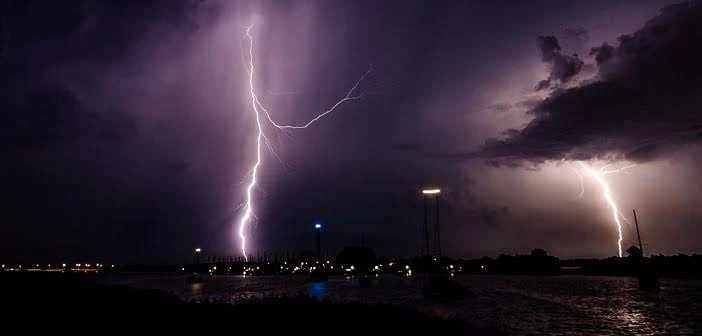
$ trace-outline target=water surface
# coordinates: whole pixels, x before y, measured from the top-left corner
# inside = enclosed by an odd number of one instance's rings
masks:
[[[105,282],[141,288],[158,289],[176,294],[186,300],[222,300],[235,303],[245,299],[272,296],[307,294],[316,298],[344,302],[382,302],[414,306],[431,314],[442,316],[459,316],[471,323],[483,326],[496,326],[515,335],[659,335],[663,334],[680,335],[702,334],[702,280],[661,279],[662,290],[657,293],[645,293],[639,290],[637,280],[632,278],[569,276],[541,277],[527,276],[457,276],[458,280],[470,288],[475,294],[470,298],[449,303],[440,303],[426,300],[421,293],[421,277],[406,278],[393,276],[379,276],[370,288],[362,289],[354,278],[334,277],[327,282],[309,283],[304,276],[218,276],[207,278],[203,284],[185,284],[185,276],[166,274],[111,276]]]

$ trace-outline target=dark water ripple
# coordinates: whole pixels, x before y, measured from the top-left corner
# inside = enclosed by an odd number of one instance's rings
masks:
[[[154,288],[174,293],[187,300],[222,300],[235,303],[244,299],[305,293],[317,298],[345,302],[383,302],[415,306],[431,314],[442,316],[459,316],[473,324],[490,327],[496,326],[516,335],[688,335],[702,334],[702,280],[661,279],[662,290],[657,293],[645,293],[639,290],[637,280],[632,278],[567,276],[551,277],[515,276],[458,276],[458,280],[471,288],[475,295],[467,299],[449,303],[438,303],[425,300],[421,293],[421,277],[408,278],[385,276],[377,278],[371,288],[362,289],[353,278],[333,278],[324,283],[309,283],[304,276],[264,276],[254,277],[232,276],[215,276],[201,284],[185,285],[184,276],[153,274],[149,275],[117,276],[106,279],[108,283],[119,284],[141,288]]]

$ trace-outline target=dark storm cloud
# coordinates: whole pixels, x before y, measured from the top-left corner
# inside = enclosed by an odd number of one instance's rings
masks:
[[[465,156],[484,155],[499,163],[524,160],[535,162],[564,159],[579,160],[610,156],[616,156],[635,161],[647,161],[657,159],[685,146],[702,140],[701,86],[702,74],[702,46],[702,3],[669,6],[634,34],[619,37],[619,46],[615,48],[604,45],[592,50],[599,63],[599,80],[593,83],[557,92],[532,109],[533,120],[522,130],[509,130],[503,140],[491,139],[484,144],[481,154],[470,154]],[[540,37],[541,50],[545,61],[552,61],[560,56],[557,41],[551,37]]]
[[[563,36],[567,39],[570,39],[575,40],[579,42],[583,42],[588,40],[589,38],[587,30],[586,30],[582,27],[573,27],[569,28],[564,28],[562,31]]]
[[[482,208],[480,213],[484,223],[490,226],[498,225],[502,217],[509,215],[509,208],[504,206],[492,207],[486,206]]]
[[[170,162],[172,163],[167,163],[163,165],[165,171],[175,173],[183,173],[188,171],[191,166],[191,164],[187,162]]]
[[[0,243],[3,247],[3,258],[57,258],[111,256],[116,259],[149,261],[169,254],[169,244],[189,236],[196,240],[198,233],[184,233],[192,223],[206,223],[212,216],[218,185],[225,185],[213,165],[201,164],[194,170],[190,161],[195,153],[206,152],[213,137],[200,136],[197,144],[179,145],[187,133],[200,125],[177,114],[189,108],[188,101],[192,92],[152,77],[164,62],[176,62],[197,44],[191,41],[212,13],[200,9],[202,1],[150,1],[140,2],[70,1],[6,1],[0,7],[1,50],[0,55],[0,148],[4,158],[0,173],[4,190],[2,223],[8,223],[0,228]],[[183,84],[188,69],[179,67],[169,83]],[[150,118],[155,115],[167,116],[154,123]],[[159,51],[171,51],[166,56],[158,55]],[[118,240],[125,246],[117,249]]]
[[[614,54],[615,48],[611,46],[605,42],[600,46],[591,48],[590,55],[595,57],[597,64],[600,65],[606,62],[612,58]]]
[[[76,96],[67,88],[40,83],[27,83],[27,87],[4,87],[3,95],[0,101],[0,147],[9,148],[44,148],[72,142],[84,137],[107,141],[118,141],[136,133],[134,121],[119,114],[105,115],[86,110]]]
[[[61,67],[84,62],[103,64],[117,60],[125,55],[134,41],[144,34],[134,22],[159,22],[171,26],[175,30],[195,30],[199,25],[187,14],[198,5],[197,1],[184,1],[168,3],[145,2],[135,6],[119,2],[56,1],[11,1],[4,4],[1,25],[2,45],[0,59],[0,147],[38,147],[55,146],[87,136],[95,136],[107,140],[119,140],[136,132],[134,121],[127,111],[110,111],[103,113],[92,110],[76,94],[66,82],[70,81],[95,80],[91,78],[80,78],[81,74],[75,74],[67,80],[53,75],[52,71]]]
[[[506,112],[512,109],[514,107],[510,104],[504,103],[500,103],[498,104],[494,104],[489,106],[488,108],[491,112],[498,113]]]
[[[547,36],[538,36],[537,38],[538,46],[542,56],[542,61],[549,63],[551,66],[551,72],[549,78],[538,83],[536,90],[543,90],[549,88],[553,83],[555,81],[562,83],[568,82],[571,78],[579,73],[583,66],[584,62],[575,55],[569,56],[561,53],[561,48],[556,37],[551,35]]]
[[[13,92],[9,95],[10,88],[5,88],[3,99],[0,102],[0,147],[42,147],[64,142],[72,139],[80,127],[81,122],[80,107],[79,103],[73,95],[64,88],[48,87],[36,87],[29,89],[29,92]]]
[[[535,87],[536,92],[537,91],[545,90],[551,87],[551,80],[549,79],[545,79],[540,81],[539,82]]]
[[[406,152],[418,152],[422,151],[423,147],[422,144],[418,143],[399,143],[401,144],[397,144],[393,145],[393,149],[397,151]]]
[[[63,42],[71,36],[78,28],[80,17],[76,3],[61,6],[48,4],[32,6],[28,3],[8,2],[3,6],[2,25],[2,52],[0,56],[0,111],[2,122],[0,126],[0,145],[4,147],[43,147],[74,139],[84,118],[81,103],[68,88],[43,80],[44,74],[57,60],[47,59],[26,50],[32,48],[40,49],[37,44],[51,45],[52,50],[58,45],[64,50]],[[37,21],[46,22],[46,26],[36,24]]]
[[[513,105],[516,107],[519,108],[531,109],[538,105],[541,101],[542,100],[536,99],[530,99],[526,100],[520,101]]]

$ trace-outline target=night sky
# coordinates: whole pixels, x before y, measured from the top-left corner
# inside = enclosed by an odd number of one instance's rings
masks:
[[[605,177],[622,212],[629,217],[636,208],[647,254],[702,253],[702,102],[702,3],[677,5],[670,1],[272,1],[3,1],[0,48],[0,260],[32,262],[89,261],[142,263],[187,262],[197,245],[211,255],[240,255],[236,228],[255,151],[256,129],[242,53],[246,27],[255,19],[256,90],[276,121],[301,124],[335,104],[372,65],[373,70],[359,88],[372,94],[346,103],[311,127],[286,133],[266,128],[281,162],[266,151],[254,200],[257,221],[249,227],[250,253],[282,253],[312,248],[314,222],[324,224],[322,249],[332,252],[364,240],[380,254],[392,257],[419,255],[423,208],[421,188],[440,186],[443,252],[455,257],[524,253],[539,246],[560,257],[605,257],[617,254],[617,232],[599,184],[584,175],[584,195],[574,169],[579,159],[592,168],[638,166]],[[635,243],[635,231],[624,223],[624,248]]]

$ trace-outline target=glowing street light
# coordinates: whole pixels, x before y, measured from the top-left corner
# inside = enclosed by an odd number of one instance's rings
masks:
[[[439,195],[441,191],[439,188],[432,188],[428,189],[423,189],[421,193],[425,196],[424,199],[424,237],[425,243],[424,241],[426,255],[431,255],[429,244],[429,227],[428,210],[427,197],[434,195],[436,204],[435,208],[436,216],[435,232],[436,230],[435,241],[435,252],[439,255],[441,255],[440,237],[439,222]]]
[[[321,230],[322,226],[319,222],[314,225],[315,231],[315,241],[317,258],[321,258]]]
[[[198,264],[200,263],[200,259],[201,247],[200,249],[199,247],[195,249],[194,264]]]

